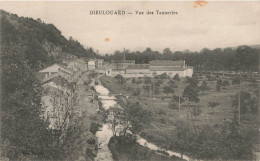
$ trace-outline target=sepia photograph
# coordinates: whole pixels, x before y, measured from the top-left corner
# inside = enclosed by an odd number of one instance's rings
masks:
[[[259,75],[260,37],[260,1],[198,1],[194,0],[184,1],[80,1],[30,1],[0,1],[0,161],[260,161],[260,132],[259,93],[260,79]]]

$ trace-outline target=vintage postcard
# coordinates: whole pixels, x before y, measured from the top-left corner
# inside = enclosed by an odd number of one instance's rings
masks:
[[[7,161],[171,161],[246,160],[251,161],[260,160],[260,150],[259,89],[260,83],[259,72],[260,38],[260,1],[206,1],[57,1],[0,1],[0,130],[0,161]]]

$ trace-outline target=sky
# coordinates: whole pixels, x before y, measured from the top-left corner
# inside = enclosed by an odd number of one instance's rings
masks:
[[[54,24],[62,33],[66,38],[72,37],[80,42],[84,47],[92,47],[101,54],[109,54],[113,53],[117,50],[129,49],[131,51],[142,51],[149,47],[153,50],[161,52],[166,48],[170,48],[172,51],[185,50],[198,51],[206,47],[212,49],[216,48],[233,47],[240,45],[251,45],[260,44],[260,1],[255,1],[247,2],[243,1],[201,2],[188,1],[182,2],[153,2],[149,1],[137,2],[132,1],[126,2],[88,2],[84,1],[72,2],[73,1],[53,2],[48,1],[42,2],[6,2],[0,1],[0,9],[25,17],[39,18],[46,23]],[[126,11],[126,15],[90,15],[91,10],[122,10]],[[156,15],[156,10],[173,12],[177,12],[177,15]],[[155,15],[146,15],[147,10],[155,12]],[[135,11],[144,12],[144,15],[136,15]]]

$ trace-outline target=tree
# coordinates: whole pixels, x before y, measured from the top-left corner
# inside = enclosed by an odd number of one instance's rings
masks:
[[[167,96],[167,98],[169,93],[170,95],[170,93],[174,94],[174,89],[168,86],[164,86],[163,88],[163,92],[168,95]]]
[[[200,106],[192,106],[192,113],[191,113],[194,117],[196,120],[197,116],[199,116],[202,112],[200,108]]]
[[[111,128],[113,133],[113,136],[116,136],[117,130],[116,132],[116,128],[118,125],[122,125],[124,128],[128,128],[129,124],[128,126],[128,122],[126,116],[126,115],[123,111],[121,107],[117,105],[116,105],[109,109],[110,110],[108,111],[113,113],[113,118],[110,120],[109,120],[111,124]]]
[[[166,73],[162,73],[164,74],[158,75],[158,78],[163,79],[168,79],[169,77]]]
[[[156,95],[160,94],[160,88],[157,86],[156,85],[154,91]]]
[[[119,81],[119,82],[122,86],[125,82],[125,80],[123,76],[119,74],[114,77]]]
[[[181,97],[174,95],[172,98],[173,101],[183,103],[184,102],[184,98],[182,97]]]
[[[225,86],[230,86],[230,84],[228,80],[225,80],[222,84],[224,89],[225,88],[227,87]]]
[[[251,112],[254,114],[258,114],[259,110],[259,99],[255,98],[251,99],[250,103],[249,101]]]
[[[138,79],[134,82],[139,86],[141,83],[142,85],[142,80]]]
[[[174,80],[170,79],[168,83],[170,87],[174,88],[175,83]]]
[[[186,153],[192,156],[197,159],[206,160],[253,160],[253,149],[252,140],[250,140],[250,135],[241,131],[239,125],[238,120],[235,116],[232,122],[225,122],[220,128],[221,132],[217,132],[210,126],[203,126],[197,135],[194,135],[187,125],[181,122],[176,125],[175,134],[171,140],[172,140],[170,148],[178,152],[182,155]]]
[[[142,130],[146,124],[150,122],[152,113],[148,110],[143,109],[140,103],[138,102],[134,103],[130,102],[127,102],[126,105],[121,108],[122,107],[116,106],[110,108],[110,111],[113,112],[114,117],[113,118],[113,119],[109,121],[111,122],[112,126],[113,135],[116,136],[116,126],[120,124],[121,125],[123,126],[123,130],[122,130],[124,135],[122,136],[126,136],[126,131],[130,129],[133,133],[134,134],[136,134]]]
[[[252,142],[249,137],[248,134],[240,132],[240,127],[238,118],[237,118],[235,114],[234,117],[231,123],[226,123],[222,128],[220,137],[216,140],[219,142],[217,142],[219,149],[217,157],[223,160],[252,160],[253,154],[253,147]]]
[[[179,87],[181,86],[179,85],[180,81],[179,74],[177,73],[173,78],[174,81],[175,79],[178,83],[177,88],[178,86],[178,98],[179,96],[178,105],[179,111],[180,113],[181,103],[180,91]]]
[[[132,78],[131,83],[133,84],[137,83],[136,82],[135,78]]]
[[[222,84],[222,80],[218,80],[216,84],[216,90],[219,92],[221,88]]]
[[[139,96],[141,91],[140,92],[140,88],[136,88],[138,89],[134,89],[133,94],[135,96]]]
[[[155,90],[154,88],[155,94],[159,94],[160,92],[160,86],[161,82],[159,81],[158,81],[154,83],[154,86]]]
[[[190,102],[194,102],[196,103],[200,101],[199,97],[198,99],[199,88],[196,83],[195,85],[194,82],[189,82],[191,83],[187,86],[185,88],[183,93],[183,97],[187,99],[189,103]]]
[[[7,150],[5,155],[11,160],[17,160],[18,156],[24,154],[33,154],[38,156],[42,156],[45,154],[50,155],[51,148],[49,148],[53,140],[51,134],[49,130],[47,130],[48,126],[48,122],[45,122],[41,117],[41,105],[42,89],[37,79],[30,68],[30,66],[25,58],[24,47],[20,42],[12,43],[3,43],[2,48],[2,53],[1,57],[2,65],[2,89],[1,110],[2,120],[1,130],[2,134],[1,136],[3,142],[9,142],[10,145]]]
[[[180,81],[179,74],[177,73],[173,78],[173,80]]]
[[[131,123],[131,129],[133,133],[133,134],[137,134],[139,132],[144,128],[146,124],[150,122],[152,114],[151,111],[147,110],[142,108],[141,104],[138,102],[134,103],[130,102],[128,102],[126,107],[123,110],[124,114],[126,115],[126,119],[130,124],[124,128],[124,134],[129,127]]]
[[[213,115],[214,113],[214,108],[219,106],[221,104],[217,102],[210,102],[208,103],[209,107],[211,107],[213,111]]]
[[[234,77],[232,80],[232,85],[240,84],[240,78],[238,77]]]
[[[176,135],[174,137],[173,141],[171,143],[170,149],[173,149],[177,151],[181,154],[181,158],[183,158],[184,153],[187,153],[190,149],[191,142],[190,144],[189,140],[190,136],[192,133],[187,125],[186,126],[183,122],[179,122],[176,126]]]
[[[204,94],[204,91],[209,90],[209,88],[206,81],[204,80],[200,87],[199,87],[203,94]]]
[[[190,103],[193,102],[197,103],[198,102],[201,100],[198,98],[199,89],[198,85],[197,87],[198,81],[196,79],[192,78],[189,78],[188,76],[187,81],[189,83],[185,88],[183,93],[183,97],[187,100],[188,104],[188,110],[190,114],[191,112],[190,107]],[[191,118],[192,120],[195,133],[197,133],[194,121],[192,117]],[[187,116],[189,116],[188,114]]]
[[[171,100],[168,105],[168,107],[174,110],[177,110],[178,108],[178,107],[175,101],[173,100]]]
[[[151,84],[151,78],[149,77],[145,77],[144,80],[144,82],[146,85]]]
[[[243,114],[245,114],[248,110],[250,107],[251,101],[251,97],[250,93],[245,91],[241,91],[240,96],[240,112]],[[239,95],[238,94],[233,98],[232,103],[232,107],[235,107],[238,111],[238,99]]]
[[[151,89],[150,90],[150,85],[144,85],[143,88],[147,94],[148,96],[148,94]]]

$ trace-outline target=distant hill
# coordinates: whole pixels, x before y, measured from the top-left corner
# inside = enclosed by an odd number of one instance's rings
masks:
[[[19,17],[15,14],[9,13],[3,10],[0,10],[1,21],[2,39],[2,43],[21,43],[24,48],[26,53],[27,59],[31,65],[31,68],[37,71],[49,65],[57,62],[61,62],[65,59],[83,58],[92,58],[97,56],[97,55],[92,48],[85,49],[80,43],[72,38],[68,40],[63,36],[60,30],[56,28],[53,24],[45,24],[42,20],[38,19],[36,20],[31,18],[25,17]]]

